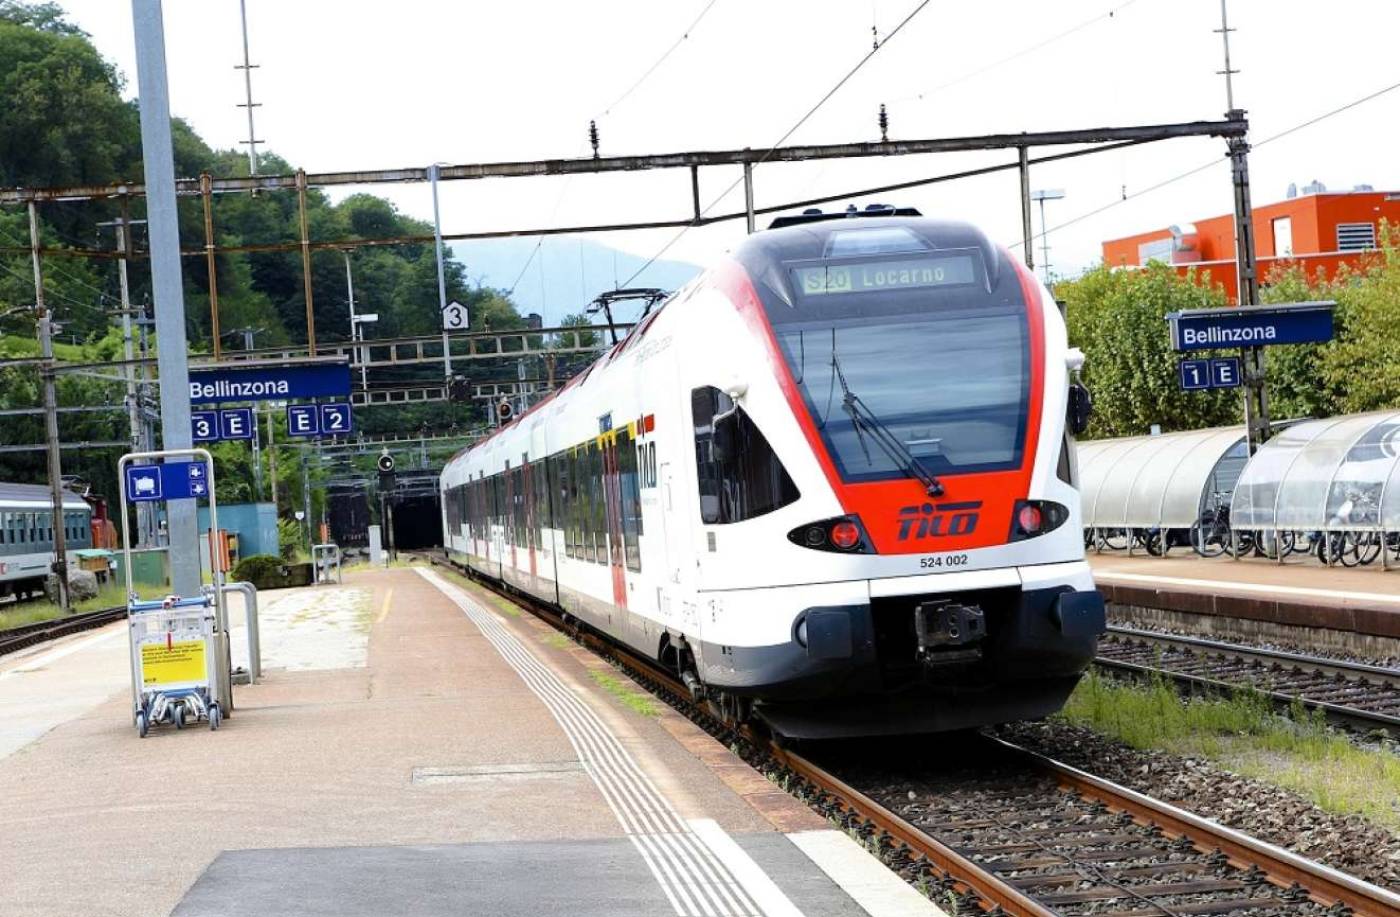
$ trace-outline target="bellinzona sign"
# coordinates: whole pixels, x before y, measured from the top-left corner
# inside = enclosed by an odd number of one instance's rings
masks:
[[[1174,312],[1167,315],[1173,350],[1178,351],[1324,342],[1333,339],[1333,302],[1321,301],[1254,306],[1215,308]]]
[[[268,400],[288,400],[348,396],[350,392],[350,376],[348,364],[342,362],[293,365],[260,365],[244,367],[191,368],[189,372],[190,402],[195,403],[234,402]]]

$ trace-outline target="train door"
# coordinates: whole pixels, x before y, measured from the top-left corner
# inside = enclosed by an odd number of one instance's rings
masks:
[[[615,437],[607,437],[603,447],[603,474],[605,511],[608,547],[608,563],[610,568],[613,588],[613,603],[617,608],[627,609],[624,544],[622,539],[620,478]]]
[[[537,588],[537,554],[536,533],[537,529],[535,489],[543,484],[534,480],[534,467],[528,460],[528,454],[523,454],[521,468],[524,481],[523,489],[525,532],[524,542],[527,546],[528,570],[532,589]]]

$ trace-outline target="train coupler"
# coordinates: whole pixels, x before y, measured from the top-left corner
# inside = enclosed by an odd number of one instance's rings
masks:
[[[954,603],[946,600],[921,603],[915,608],[914,619],[918,658],[926,665],[940,665],[972,661],[981,657],[981,647],[973,646],[986,636],[985,614],[979,606]]]

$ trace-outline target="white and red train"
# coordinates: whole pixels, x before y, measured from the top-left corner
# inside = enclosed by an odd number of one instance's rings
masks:
[[[1019,262],[970,225],[886,210],[875,216],[805,214],[748,237],[729,258],[682,288],[562,390],[448,462],[441,477],[445,545],[455,562],[556,607],[597,631],[667,665],[729,717],[760,716],[784,735],[806,737],[940,731],[1046,715],[1060,707],[1093,655],[1105,612],[1084,559],[1068,417],[1088,404],[1069,377],[1075,358],[1051,295]]]

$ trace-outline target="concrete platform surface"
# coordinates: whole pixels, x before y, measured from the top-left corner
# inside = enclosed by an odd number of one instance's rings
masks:
[[[941,913],[867,854],[668,707],[638,711],[600,688],[597,670],[627,682],[601,660],[484,593],[435,572],[396,568],[348,575],[344,585],[263,594],[264,681],[235,689],[235,711],[220,731],[157,729],[142,741],[131,726],[125,632],[121,626],[68,640],[0,663],[0,839],[0,911],[7,915],[310,914],[701,914],[832,915]]]

